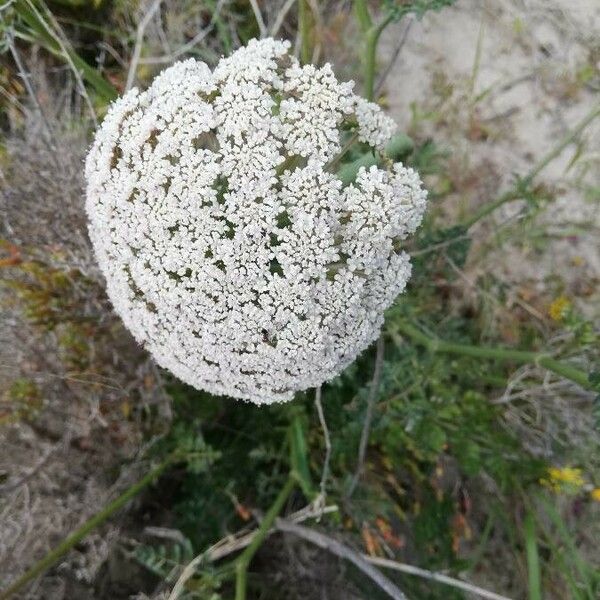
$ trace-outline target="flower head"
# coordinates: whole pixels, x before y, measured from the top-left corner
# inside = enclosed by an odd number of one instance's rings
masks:
[[[86,161],[87,201],[91,237],[113,306],[139,342],[151,352],[159,364],[196,388],[262,403],[290,400],[295,392],[317,386],[338,374],[378,337],[385,310],[403,290],[410,275],[409,257],[399,249],[402,241],[419,226],[427,198],[416,173],[399,163],[387,170],[374,167],[360,170],[355,181],[346,187],[330,168],[346,137],[356,135],[361,142],[381,151],[394,132],[393,122],[375,105],[353,95],[351,83],[338,83],[330,66],[301,65],[288,52],[290,43],[268,39],[252,42],[220,61],[214,71],[192,58],[162,71],[147,91],[131,90],[111,106]]]
[[[540,480],[541,484],[556,492],[577,492],[585,485],[585,481],[583,477],[582,470],[578,468],[568,467],[549,467],[547,471],[548,477]]]
[[[548,310],[551,319],[557,322],[562,321],[571,307],[571,303],[567,297],[563,296],[558,296],[551,304]]]

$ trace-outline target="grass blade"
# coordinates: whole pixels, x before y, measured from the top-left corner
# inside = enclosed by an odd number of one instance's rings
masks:
[[[531,512],[528,512],[524,522],[524,530],[526,551],[529,589],[529,600],[542,600],[541,585],[541,577],[539,557],[536,536],[535,523]]]
[[[590,579],[590,568],[581,557],[579,550],[576,545],[561,516],[553,505],[540,495],[538,498],[559,535],[561,542],[567,550],[565,558],[571,562],[574,569],[579,575],[581,583],[583,583],[586,592],[589,598],[594,598],[592,581]]]
[[[54,55],[72,64],[103,101],[110,102],[118,96],[117,90],[71,48],[61,45],[56,35],[51,33],[53,30],[50,23],[44,21],[42,16],[24,0],[16,0],[13,6],[15,11],[31,31],[37,42]]]
[[[304,494],[307,499],[312,499],[315,494],[315,489],[310,474],[308,455],[308,450],[304,428],[301,416],[296,414],[293,419],[289,429],[290,447],[290,460],[292,470],[296,476]]]

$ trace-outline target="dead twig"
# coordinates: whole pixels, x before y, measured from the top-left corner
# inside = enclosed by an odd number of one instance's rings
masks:
[[[490,600],[512,600],[508,597],[491,592],[480,587],[448,576],[403,563],[401,563],[388,559],[366,555],[362,555],[367,562],[378,566],[417,576],[429,580],[445,584],[455,588],[469,592]]]
[[[50,449],[44,455],[34,466],[17,481],[9,484],[0,485],[0,494],[5,495],[13,492],[25,484],[39,473],[59,452],[63,452],[67,450],[72,438],[71,432],[67,431],[63,438]]]
[[[43,17],[31,0],[27,0],[29,7],[43,25],[49,35],[55,40],[59,47],[74,76],[80,93],[87,105],[93,122],[96,128],[98,123],[94,106],[83,81],[80,71],[73,62],[71,45],[60,25],[52,13],[44,3],[40,4],[46,18]]]
[[[47,137],[47,142],[52,152],[53,161],[55,156],[56,149],[53,142],[54,134],[33,87],[30,80],[30,75],[26,70],[21,59],[14,42],[14,33],[11,27],[6,34],[6,39],[9,49],[17,67],[18,73],[26,89],[29,96],[37,111],[46,131]]]
[[[222,10],[225,0],[219,0],[216,6],[210,21],[206,27],[198,32],[194,37],[171,53],[159,56],[144,58],[140,58],[138,62],[140,64],[150,64],[171,63],[192,49],[206,38],[213,30]]]
[[[391,58],[382,74],[381,75],[375,87],[375,94],[378,94],[381,90],[391,71],[397,61],[402,50],[407,40],[410,31],[414,23],[414,19],[411,18],[408,22],[403,32],[399,42],[394,51]]]
[[[315,389],[315,402],[321,426],[323,431],[326,450],[322,474],[320,484],[320,493],[322,502],[324,502],[326,497],[326,483],[329,476],[329,469],[332,446],[328,427],[325,418],[321,400],[322,392],[321,385]]]
[[[287,0],[287,1],[280,10],[277,15],[269,34],[271,37],[275,37],[278,33],[284,21],[287,14],[291,8],[297,0]]]
[[[141,53],[142,45],[146,29],[152,18],[160,6],[162,0],[154,0],[154,1],[142,18],[137,28],[136,34],[136,38],[133,55],[131,60],[126,82],[125,92],[129,91],[133,85]]]
[[[353,564],[368,577],[394,600],[407,600],[407,598],[401,590],[390,580],[378,570],[376,569],[359,553],[338,541],[322,533],[310,528],[282,519],[276,519],[276,526],[279,531],[292,534],[313,544],[343,559],[347,560]]]
[[[202,553],[197,556],[185,567],[173,588],[167,600],[177,600],[184,590],[187,582],[194,574],[197,568],[204,562],[215,562],[227,556],[245,548],[251,543],[258,529],[258,527],[249,531],[241,531],[236,534],[222,539]],[[318,518],[324,514],[338,511],[338,507],[334,505],[323,507],[311,504],[292,514],[288,517],[288,521],[292,523],[299,523],[312,518]],[[270,535],[277,530],[271,527],[267,535]]]
[[[256,21],[259,29],[260,34],[260,38],[265,38],[267,35],[267,30],[262,14],[258,5],[257,0],[250,0],[250,3],[255,16]]]

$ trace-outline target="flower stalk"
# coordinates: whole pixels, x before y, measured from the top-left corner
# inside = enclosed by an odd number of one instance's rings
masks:
[[[293,475],[290,475],[286,483],[279,493],[269,510],[262,521],[251,543],[244,551],[236,561],[236,591],[235,600],[246,600],[247,582],[247,574],[248,568],[252,559],[266,538],[276,519],[283,509],[285,503],[296,485],[296,480]]]
[[[526,176],[518,180],[516,184],[512,189],[508,190],[495,200],[486,204],[481,207],[462,223],[464,229],[468,229],[506,203],[523,198],[523,192],[532,184],[534,180],[546,167],[549,163],[560,155],[585,129],[588,125],[600,115],[600,103],[597,103],[592,109],[577,125],[528,172]]]
[[[0,592],[0,600],[7,600],[19,591],[27,584],[44,573],[54,565],[93,530],[102,524],[137,495],[146,487],[156,480],[173,461],[175,457],[171,456],[157,467],[147,473],[144,477],[134,484],[104,508],[89,519],[73,533],[67,537],[57,546],[31,567],[19,578],[7,588]]]
[[[368,100],[373,101],[375,90],[375,76],[377,57],[377,48],[381,34],[393,19],[393,13],[388,14],[379,24],[374,23],[368,9],[366,0],[354,0],[354,10],[355,16],[364,39],[365,49],[363,64],[363,75],[364,95]]]
[[[298,5],[298,15],[300,34],[300,59],[303,64],[310,64],[312,59],[313,23],[311,10],[308,0],[299,0]]]
[[[412,324],[404,320],[395,324],[397,331],[419,345],[425,347],[429,352],[459,355],[483,359],[494,359],[507,362],[538,365],[576,383],[589,391],[592,387],[587,374],[583,371],[567,363],[554,359],[546,353],[533,352],[507,348],[497,348],[448,342],[428,335]],[[397,333],[392,331],[392,337],[397,338]]]

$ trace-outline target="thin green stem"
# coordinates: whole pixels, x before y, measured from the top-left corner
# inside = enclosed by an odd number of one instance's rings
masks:
[[[359,26],[364,35],[372,26],[372,20],[368,8],[366,0],[354,0],[353,7],[354,5],[354,13]]]
[[[537,538],[534,519],[532,513],[528,512],[524,521],[524,528],[526,555],[527,560],[529,592],[529,600],[541,600],[542,598],[540,563],[537,542]]]
[[[484,218],[506,203],[522,198],[522,191],[529,187],[533,181],[546,167],[551,162],[563,152],[563,150],[573,142],[594,119],[600,115],[600,102],[572,129],[572,130],[531,169],[524,178],[520,179],[514,187],[503,194],[493,201],[483,206],[461,224],[467,230],[483,218]]]
[[[338,154],[331,160],[327,163],[325,169],[331,172],[335,171],[338,166],[351,147],[355,144],[358,139],[358,133],[354,133],[346,142]]]
[[[299,0],[298,7],[298,16],[300,35],[300,59],[303,64],[309,64],[312,59],[312,12],[308,0]]]
[[[286,501],[296,485],[296,481],[294,477],[290,475],[285,485],[279,493],[277,497],[262,521],[250,545],[244,551],[236,561],[236,591],[235,600],[246,600],[247,578],[247,573],[250,562],[268,534],[275,520],[282,510]]]
[[[375,81],[377,57],[377,48],[381,34],[385,28],[393,19],[393,15],[389,14],[380,24],[372,26],[366,33],[366,40],[364,67],[364,94],[367,99],[371,101],[374,99],[375,87]]]
[[[563,139],[538,162],[525,178],[524,181],[527,184],[531,183],[536,176],[553,160],[561,154],[563,150],[575,140],[594,119],[600,115],[600,101]]]
[[[376,29],[370,29],[366,35],[366,39],[364,65],[364,79],[363,83],[365,96],[369,101],[373,100],[377,52],[378,37]]]
[[[461,224],[466,231],[482,219],[486,217],[503,205],[514,200],[521,198],[523,196],[517,190],[511,189],[504,193],[495,200],[484,205],[477,210],[467,219]]]
[[[363,77],[364,95],[369,100],[373,100],[375,89],[375,76],[377,57],[377,47],[382,32],[393,19],[393,13],[389,13],[378,25],[374,23],[369,12],[366,0],[354,0],[354,14],[363,38],[364,46],[363,71]]]
[[[59,561],[69,551],[83,539],[93,530],[110,518],[115,512],[121,508],[130,500],[161,475],[174,458],[171,457],[154,469],[149,472],[139,481],[131,486],[122,494],[97,513],[30,568],[19,578],[6,589],[0,592],[0,600],[6,600],[35,578],[42,574]]]
[[[413,325],[405,321],[401,321],[395,324],[399,332],[409,337],[415,342],[433,353],[442,353],[459,355],[485,359],[491,359],[522,364],[532,364],[540,366],[578,384],[585,389],[593,389],[588,377],[585,372],[571,365],[553,358],[547,354],[530,351],[525,351],[507,348],[495,348],[453,343],[431,337]]]

